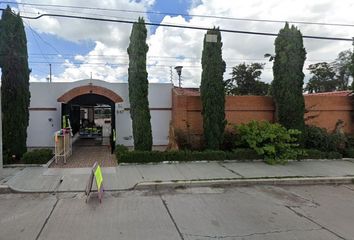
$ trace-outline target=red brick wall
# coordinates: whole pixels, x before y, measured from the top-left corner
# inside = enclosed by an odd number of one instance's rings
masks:
[[[333,131],[338,120],[340,119],[344,121],[344,131],[347,133],[352,133],[351,110],[352,112],[351,100],[349,96],[305,96],[305,104],[307,112],[305,115],[306,124],[319,126],[325,128],[329,131]],[[231,129],[231,125],[235,124],[246,123],[252,120],[263,120],[274,121],[274,104],[271,97],[263,96],[227,96],[225,106],[226,114],[226,118],[229,124],[226,128]],[[201,111],[201,101],[199,96],[191,96],[180,94],[176,91],[172,89],[172,121],[174,128],[194,134],[198,135],[202,134],[203,129]]]

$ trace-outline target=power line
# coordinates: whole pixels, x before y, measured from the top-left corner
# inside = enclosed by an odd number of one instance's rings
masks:
[[[102,18],[86,17],[73,15],[55,14],[41,14],[35,17],[24,16],[20,16],[25,19],[30,19],[34,20],[39,19],[43,17],[56,17],[63,18],[78,19],[95,21],[112,22],[120,23],[133,24],[137,22],[135,21],[124,20],[114,19]],[[181,25],[173,24],[159,23],[149,22],[145,22],[145,25],[156,26],[187,29],[200,30],[206,31],[212,28],[193,26]],[[281,34],[263,32],[249,31],[236,30],[224,29],[219,29],[220,32],[244,34],[254,35],[273,36],[275,37]],[[328,37],[317,36],[307,35],[302,35],[303,38],[323,40],[344,41],[348,41],[352,42],[354,40],[350,38]],[[0,9],[0,10],[4,11],[6,9]]]
[[[124,55],[106,54],[91,54],[83,56],[84,55],[78,54],[61,54],[61,56],[73,57],[77,56],[81,56],[86,58],[95,57],[116,58],[124,59],[128,59],[128,55]],[[163,61],[167,61],[165,59],[180,60],[184,60],[188,59],[192,60],[194,59],[198,60],[202,59],[200,57],[184,56],[161,56],[153,55],[146,58],[149,60],[160,59],[164,59]],[[269,60],[265,58],[223,58],[224,61],[265,61],[269,62]],[[321,61],[331,61],[334,59],[306,59],[306,61],[320,62]],[[30,56],[37,56],[42,55],[42,53],[29,53]],[[49,53],[43,53],[44,55],[53,56],[57,56],[57,54]]]
[[[79,9],[107,11],[116,12],[139,13],[148,14],[177,16],[190,17],[207,18],[227,20],[240,21],[260,22],[277,23],[283,23],[287,22],[291,23],[309,25],[337,26],[346,27],[354,27],[354,24],[342,23],[335,23],[317,22],[289,20],[282,20],[262,19],[244,18],[228,17],[212,15],[193,14],[175,13],[169,12],[147,11],[132,10],[120,9],[113,9],[93,7],[74,6],[70,5],[48,4],[25,3],[25,2],[20,3],[12,1],[5,1],[2,3],[9,4],[16,4],[32,6],[43,7],[51,7],[66,8]]]

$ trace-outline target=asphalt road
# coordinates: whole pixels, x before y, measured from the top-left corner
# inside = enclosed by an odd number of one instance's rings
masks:
[[[354,185],[342,185],[340,186],[294,186],[284,187],[266,186],[227,188],[196,188],[153,191],[106,192],[102,204],[98,202],[96,195],[92,195],[87,204],[83,193],[62,193],[58,195],[44,194],[0,194],[0,239],[64,239],[68,240],[93,239],[149,239],[153,240],[166,239],[176,240],[185,239],[201,240],[214,239],[267,239],[271,240],[280,239],[302,239],[306,240],[327,239],[354,239]]]

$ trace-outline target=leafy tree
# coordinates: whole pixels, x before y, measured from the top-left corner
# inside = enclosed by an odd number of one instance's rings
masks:
[[[231,95],[267,95],[269,88],[269,84],[263,82],[259,80],[262,73],[263,67],[264,69],[264,64],[260,63],[256,63],[248,64],[243,63],[233,67],[232,74],[232,78],[225,81],[225,86],[226,94]]]
[[[346,50],[339,53],[336,59],[332,64],[334,69],[335,69],[336,74],[337,86],[337,90],[347,90],[348,88],[349,83],[349,79],[352,75],[353,76],[351,71],[352,63],[352,55],[353,55],[351,50]]]
[[[310,79],[305,89],[306,90],[310,93],[327,92],[335,91],[337,88],[338,82],[336,78],[335,79],[336,74],[334,69],[331,65],[326,62],[320,62],[322,63],[318,63],[309,65],[308,69],[313,76]]]
[[[130,38],[130,43],[128,49],[127,49],[129,56],[128,82],[129,86],[130,111],[132,122],[134,145],[135,150],[146,150],[150,151],[152,148],[152,135],[148,97],[148,75],[146,69],[146,56],[148,49],[148,45],[146,44],[147,32],[143,18],[139,18],[137,22],[133,24],[133,26]]]
[[[1,91],[2,115],[3,119],[2,123],[3,131],[3,144],[4,162],[8,162],[14,154],[15,158],[20,158],[26,151],[27,130],[29,118],[29,111],[28,109],[30,101],[29,82],[29,76],[30,72],[28,65],[27,41],[22,20],[20,16],[13,13],[9,6],[3,11],[0,23],[0,65],[2,72],[1,80],[2,82]]]
[[[275,41],[275,52],[273,70],[274,79],[272,82],[271,87],[272,94],[275,102],[276,112],[276,117],[277,121],[288,129],[294,129],[303,130],[304,126],[304,115],[305,107],[303,93],[303,81],[304,77],[303,68],[304,62],[306,58],[306,52],[304,46],[301,32],[294,26],[289,27],[289,23],[285,23],[285,28],[281,29]]]
[[[226,65],[222,58],[222,45],[220,32],[218,28],[215,28],[207,31],[205,35],[202,56],[202,73],[200,90],[201,94],[204,135],[207,150],[208,149],[219,149],[219,148],[223,141],[224,131],[226,123],[225,116],[225,97],[223,77]]]

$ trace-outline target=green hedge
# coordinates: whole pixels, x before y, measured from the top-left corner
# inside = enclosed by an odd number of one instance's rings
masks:
[[[226,152],[227,159],[230,160],[249,160],[262,159],[263,157],[257,154],[257,153],[255,150],[246,148],[239,148],[228,152]]]
[[[340,159],[343,157],[341,153],[334,151],[324,152],[326,151],[321,151],[317,149],[304,149],[303,151],[304,153],[298,157],[300,158],[298,159]]]
[[[188,161],[200,161],[205,160],[210,161],[233,160],[249,160],[258,159],[262,158],[253,150],[251,149],[236,149],[232,151],[228,152],[222,151],[215,151],[209,150],[201,152],[199,151],[167,151],[163,152],[159,151],[128,151],[122,147],[121,149],[116,151],[116,156],[119,163],[143,163],[152,162],[175,161],[181,161],[179,162]]]
[[[346,150],[344,154],[344,156],[350,158],[354,158],[354,148],[350,148],[346,149]]]
[[[51,149],[35,149],[35,150],[27,152],[23,155],[22,159],[25,164],[45,164],[53,157],[53,153]]]
[[[173,162],[200,161],[204,160],[211,161],[234,160],[248,161],[262,159],[263,157],[257,154],[256,150],[245,148],[241,148],[235,149],[231,151],[213,151],[209,150],[201,152],[199,151],[163,151],[128,151],[128,149],[124,147],[120,148],[116,148],[116,156],[119,163],[154,163],[167,161],[168,162]],[[341,159],[342,155],[337,152],[325,152],[315,149],[301,149],[302,154],[298,155],[298,160],[305,159]],[[354,150],[353,148],[352,154],[354,154]]]

